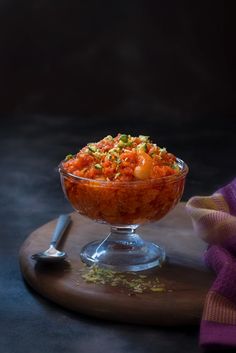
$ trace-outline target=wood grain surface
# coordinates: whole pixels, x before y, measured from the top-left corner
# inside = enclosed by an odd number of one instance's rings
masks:
[[[91,240],[103,239],[109,231],[109,226],[97,224],[83,217],[76,213],[72,213],[72,223],[58,247],[63,248],[68,254],[68,261],[59,265],[40,264],[31,259],[31,254],[47,248],[56,220],[48,223],[34,231],[25,241],[20,250],[19,259],[22,273],[27,283],[43,296],[64,307],[79,313],[91,315],[95,317],[117,321],[144,324],[168,326],[198,324],[201,317],[205,296],[213,280],[213,274],[207,270],[202,262],[202,255],[206,246],[193,232],[191,221],[185,211],[185,204],[181,203],[163,219],[156,223],[148,224],[140,228],[138,232],[144,239],[152,241],[166,247],[167,261],[163,267],[141,272],[151,279],[157,276],[167,289],[163,292],[155,292],[147,291],[143,293],[131,295],[123,288],[100,284],[88,283],[81,276],[84,267],[79,258],[81,247]]]

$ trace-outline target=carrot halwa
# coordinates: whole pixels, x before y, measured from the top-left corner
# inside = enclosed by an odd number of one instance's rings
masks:
[[[133,137],[125,134],[119,134],[114,138],[110,135],[95,143],[90,143],[84,147],[75,155],[68,155],[60,166],[62,184],[67,197],[77,211],[82,214],[96,220],[118,225],[140,224],[147,221],[160,219],[172,208],[173,208],[182,196],[187,168],[184,163],[166,150],[151,142],[148,136]]]

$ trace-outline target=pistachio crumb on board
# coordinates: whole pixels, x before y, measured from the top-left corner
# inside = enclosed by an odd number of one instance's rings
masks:
[[[133,295],[138,294],[155,292],[158,293],[165,292],[169,292],[169,289],[166,288],[165,284],[159,281],[158,277],[154,277],[149,275],[139,274],[136,272],[117,272],[112,270],[101,268],[95,265],[91,267],[85,266],[79,270],[80,276],[81,278],[77,283],[79,285],[81,279],[84,281],[87,283],[93,284],[104,285],[110,287],[117,287],[120,291],[125,292],[129,295]]]

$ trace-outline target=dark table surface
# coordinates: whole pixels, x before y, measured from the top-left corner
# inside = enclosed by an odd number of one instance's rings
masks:
[[[137,114],[131,117],[107,116],[77,117],[34,115],[2,115],[0,134],[1,172],[0,195],[1,214],[0,247],[1,259],[0,271],[1,275],[0,294],[0,352],[11,353],[43,352],[47,353],[58,352],[96,352],[125,353],[134,352],[138,353],[147,352],[191,353],[200,352],[198,345],[198,327],[181,327],[171,328],[142,326],[103,321],[68,311],[44,299],[28,287],[22,278],[18,263],[18,252],[22,243],[33,230],[56,217],[61,213],[70,212],[71,208],[63,196],[56,168],[59,162],[66,154],[75,152],[83,145],[109,134],[120,132],[135,134],[149,134],[160,146],[165,146],[187,162],[190,168],[183,201],[196,194],[206,195],[211,193],[234,177],[236,170],[235,153],[236,149],[235,138],[236,127],[234,117],[214,114],[183,115],[141,116]]]

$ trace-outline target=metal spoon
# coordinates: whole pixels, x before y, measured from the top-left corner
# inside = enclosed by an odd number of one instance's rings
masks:
[[[56,245],[59,241],[67,228],[71,221],[71,219],[69,215],[60,215],[57,222],[56,227],[52,235],[52,236],[49,248],[45,251],[37,253],[32,255],[31,258],[38,261],[51,262],[57,262],[61,261],[65,259],[67,255],[64,251],[60,251],[56,249]]]

